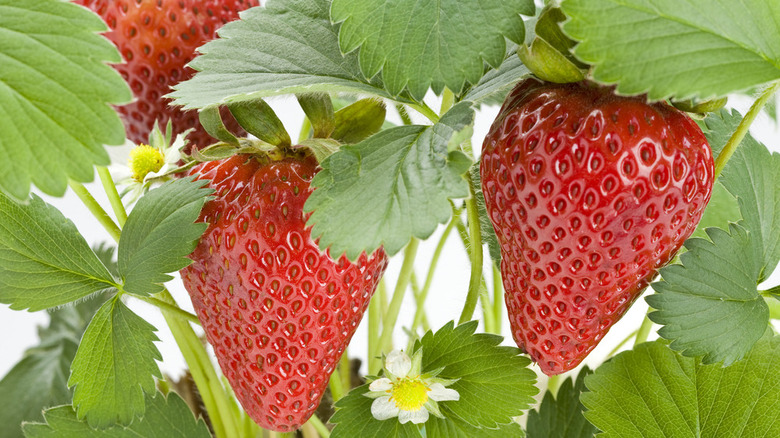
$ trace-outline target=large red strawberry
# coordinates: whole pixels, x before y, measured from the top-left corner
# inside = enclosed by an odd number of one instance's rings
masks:
[[[162,97],[171,91],[171,86],[188,79],[194,74],[194,70],[186,66],[194,57],[196,48],[215,38],[217,30],[224,24],[238,18],[239,12],[259,4],[259,0],[72,0],[76,3],[88,7],[102,17],[110,30],[104,35],[117,46],[126,63],[114,65],[129,85],[135,98],[134,102],[116,108],[123,120],[128,138],[135,143],[146,143],[155,122],[159,121],[164,127],[171,119],[174,135],[191,128],[196,128],[187,137],[194,146],[202,147],[215,142],[200,125],[197,111],[183,111],[177,107],[169,106],[170,100]],[[231,132],[243,133],[237,123],[225,113],[225,119]]]
[[[262,427],[279,431],[292,431],[301,426],[315,411],[336,365],[354,333],[386,267],[387,257],[381,249],[369,256],[363,255],[353,264],[344,256],[336,260],[320,250],[305,224],[308,217],[303,211],[304,203],[312,191],[310,181],[319,168],[312,157],[290,156],[280,159],[237,155],[229,159],[201,164],[191,171],[201,179],[208,179],[216,197],[205,205],[200,220],[210,225],[191,256],[193,263],[181,271],[183,281],[223,371],[245,410]]]
[[[695,228],[710,197],[713,181],[713,158],[705,138],[693,120],[665,103],[648,104],[643,97],[617,97],[611,89],[587,83],[554,84],[528,79],[520,83],[507,98],[483,143],[481,174],[487,209],[502,249],[501,271],[506,292],[505,298],[515,341],[537,361],[543,372],[551,376],[575,368],[633,303],[655,274],[657,268],[667,263]]]

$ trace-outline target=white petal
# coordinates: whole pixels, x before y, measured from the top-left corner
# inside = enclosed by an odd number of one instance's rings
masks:
[[[411,369],[411,359],[405,352],[398,350],[392,350],[386,358],[386,369],[396,377],[406,377]]]
[[[429,414],[427,410],[423,407],[415,411],[407,411],[401,410],[399,414],[399,420],[402,424],[406,423],[410,421],[415,424],[420,424],[425,422],[429,419]]]
[[[372,403],[371,408],[371,412],[374,418],[378,420],[386,420],[394,417],[399,414],[399,410],[396,406],[394,402],[391,402],[389,396],[386,396],[375,399]]]
[[[392,384],[390,380],[386,378],[380,378],[370,383],[369,388],[370,391],[388,391],[392,390]]]
[[[428,393],[429,398],[435,401],[455,401],[459,400],[459,394],[455,389],[446,388],[440,383],[434,383],[429,386],[430,390]]]

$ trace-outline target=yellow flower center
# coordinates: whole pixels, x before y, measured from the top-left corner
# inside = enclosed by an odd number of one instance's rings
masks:
[[[391,398],[399,409],[406,411],[418,411],[427,401],[429,388],[419,379],[401,379],[394,384],[391,393]]]
[[[158,150],[148,145],[140,145],[130,150],[129,164],[132,174],[132,178],[138,182],[142,182],[147,174],[152,172],[156,172],[160,170],[164,164],[164,157]]]

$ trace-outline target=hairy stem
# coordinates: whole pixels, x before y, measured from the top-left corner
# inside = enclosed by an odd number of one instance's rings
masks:
[[[330,432],[323,422],[316,416],[318,415],[314,415],[308,420],[307,424],[311,424],[315,428],[319,434],[321,438],[330,438]]]
[[[406,291],[409,285],[419,244],[419,240],[413,237],[407,246],[404,252],[404,259],[396,286],[387,311],[383,318],[382,326],[382,332],[379,341],[379,346],[380,350],[377,355],[385,350],[389,347],[392,340],[393,330],[395,326]],[[369,357],[370,369],[378,371],[381,366],[381,359],[376,357]]]
[[[492,304],[488,291],[486,283],[482,281],[479,287],[479,299],[483,314],[483,318],[485,330],[486,333],[492,333],[497,334]]]
[[[348,351],[346,347],[344,351],[340,360],[339,367],[339,371],[341,379],[342,389],[343,390],[342,394],[346,395],[351,389],[351,366],[350,361],[348,355]]]
[[[107,195],[113,211],[117,220],[119,227],[123,227],[127,219],[127,214],[116,186],[110,173],[106,167],[102,166],[98,166],[97,169],[98,174],[105,192]]]
[[[406,125],[410,125],[414,124],[410,117],[405,105],[399,103],[397,104],[396,105],[396,109],[403,124]]]
[[[373,362],[373,360],[378,354],[379,339],[381,327],[382,303],[384,292],[386,285],[383,278],[379,284],[377,293],[372,298],[369,304],[368,313],[368,333],[367,354],[370,374],[376,373],[379,370],[373,370],[369,367]]]
[[[463,324],[471,319],[475,310],[479,294],[480,283],[482,279],[483,257],[482,242],[476,198],[474,193],[473,182],[469,179],[469,184],[471,195],[466,202],[466,207],[468,218],[469,237],[470,236],[469,244],[471,248],[471,274],[466,301],[462,312],[459,319],[459,324]]]
[[[425,103],[418,103],[416,104],[409,104],[409,107],[412,108],[427,118],[433,123],[437,123],[439,120],[439,115],[434,111]]]
[[[117,225],[95,199],[83,184],[71,180],[69,182],[69,186],[93,215],[111,236],[117,243],[120,239],[121,231]]]
[[[780,88],[780,81],[777,81],[766,89],[753,104],[749,110],[745,115],[735,131],[730,138],[715,161],[715,169],[714,174],[716,180],[719,177],[725,166],[739,145],[747,134],[752,123],[773,94]]]
[[[497,330],[497,334],[501,334],[502,330],[502,323],[504,303],[504,297],[501,273],[496,265],[492,263],[493,283],[493,315]]]
[[[646,342],[648,338],[652,328],[653,323],[646,314],[641,325],[637,332],[634,345],[637,345]]]

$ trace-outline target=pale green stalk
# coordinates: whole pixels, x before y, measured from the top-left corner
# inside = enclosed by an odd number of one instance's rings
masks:
[[[493,262],[492,266],[493,276],[493,312],[497,330],[497,334],[501,334],[502,330],[502,325],[504,302],[504,297],[502,279],[501,274],[498,267]]]
[[[125,292],[125,294],[141,301],[143,301],[159,308],[163,311],[170,313],[170,314],[186,321],[188,321],[198,325],[202,325],[196,315],[186,311],[177,306],[158,299],[150,296],[144,296],[132,294]]]
[[[638,329],[634,345],[637,345],[646,342],[648,338],[652,328],[652,321],[645,314],[645,316],[639,329]]]
[[[462,312],[459,319],[459,325],[471,320],[477,304],[480,284],[482,280],[483,252],[481,235],[477,205],[473,187],[470,180],[471,197],[466,202],[466,207],[468,218],[468,224],[470,238],[469,245],[471,248],[471,274],[466,301]]]
[[[342,394],[347,394],[351,389],[351,366],[350,361],[348,355],[348,351],[345,347],[345,350],[340,360],[339,366],[339,370],[341,377],[341,382],[343,391]]]
[[[83,184],[70,180],[69,185],[74,192],[93,215],[111,236],[117,243],[120,239],[121,231],[117,225],[89,192]]]
[[[479,299],[483,314],[484,325],[486,333],[495,333],[497,334],[492,305],[485,282],[484,281],[480,283],[479,290]]]
[[[457,216],[452,218],[444,230],[434,251],[422,290],[417,297],[415,314],[411,326],[410,331],[414,334],[424,319],[425,315],[424,305],[431,287],[434,275],[442,252],[445,244],[457,220]]]
[[[106,167],[102,166],[97,166],[97,171],[103,187],[107,195],[118,224],[120,228],[123,227],[127,219],[127,214],[116,186],[110,173]]]
[[[312,425],[316,429],[319,434],[321,438],[330,438],[330,431],[322,421],[315,414],[309,419],[308,423]]]

